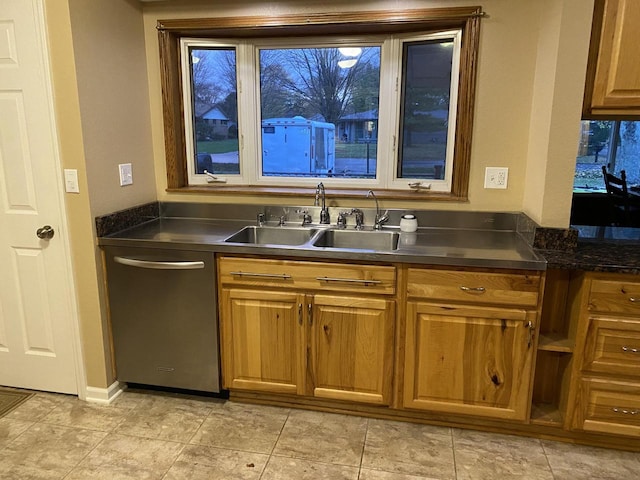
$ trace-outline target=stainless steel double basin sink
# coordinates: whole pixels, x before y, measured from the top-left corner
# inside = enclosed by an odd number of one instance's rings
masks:
[[[371,250],[380,252],[397,250],[400,233],[389,231],[328,228],[273,226],[247,226],[225,239],[225,242],[250,245],[297,246],[308,246],[322,248],[330,248],[354,250]]]

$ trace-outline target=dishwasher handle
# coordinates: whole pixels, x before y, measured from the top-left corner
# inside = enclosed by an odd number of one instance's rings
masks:
[[[204,261],[155,261],[141,260],[119,256],[115,256],[114,261],[120,264],[140,268],[162,270],[192,270],[205,268],[205,264]]]

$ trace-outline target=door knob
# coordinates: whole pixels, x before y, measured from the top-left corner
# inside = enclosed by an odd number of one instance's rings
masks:
[[[55,233],[54,229],[50,226],[46,225],[42,227],[38,229],[37,228],[36,234],[38,238],[47,240],[51,239],[54,235]]]

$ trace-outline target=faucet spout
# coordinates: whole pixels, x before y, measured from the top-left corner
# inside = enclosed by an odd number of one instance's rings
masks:
[[[317,185],[316,192],[316,205],[320,195],[321,203],[320,220],[320,224],[330,224],[330,215],[328,210],[326,207],[326,195],[325,188],[322,182]]]
[[[376,196],[372,189],[367,192],[367,198],[373,198],[375,202],[376,208],[376,212],[374,224],[374,229],[378,230],[381,229],[384,224],[389,221],[388,211],[381,215],[378,201]]]

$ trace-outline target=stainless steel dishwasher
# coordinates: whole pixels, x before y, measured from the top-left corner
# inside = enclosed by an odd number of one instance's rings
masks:
[[[219,356],[214,254],[203,252],[163,249],[120,247],[104,247],[111,326],[117,381],[211,392],[220,392]]]

